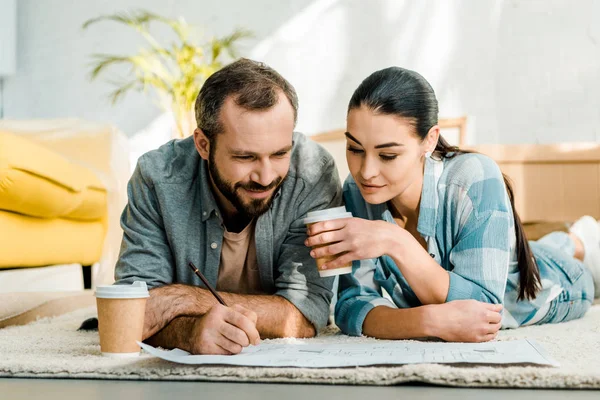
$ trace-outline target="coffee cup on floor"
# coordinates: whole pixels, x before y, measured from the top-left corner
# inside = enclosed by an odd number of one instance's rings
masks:
[[[309,212],[303,222],[309,227],[318,222],[352,217],[351,213],[346,211],[346,207],[342,206],[333,208],[310,212]],[[326,263],[339,257],[342,254],[337,254],[338,255],[320,257],[316,259],[317,266],[321,277],[327,277],[345,274],[352,272],[352,263],[351,261],[339,267],[330,269],[322,270],[321,267]],[[313,246],[313,248],[317,248],[329,245],[330,244],[322,244],[324,245]]]
[[[100,344],[102,355],[110,357],[134,357],[139,355],[140,348],[136,341],[142,341],[146,302],[149,295],[146,283],[142,281],[136,281],[130,285],[112,285],[98,286],[95,293],[98,312],[98,329],[100,337]]]

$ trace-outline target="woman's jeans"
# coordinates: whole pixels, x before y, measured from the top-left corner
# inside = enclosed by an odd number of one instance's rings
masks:
[[[540,270],[542,280],[547,273],[552,275],[552,280],[558,280],[563,290],[556,298],[551,301],[547,314],[535,324],[557,323],[581,318],[590,307],[594,299],[594,285],[591,273],[582,262],[574,258],[575,246],[570,236],[564,232],[552,232],[539,240],[530,242],[532,250],[536,256],[536,261]]]

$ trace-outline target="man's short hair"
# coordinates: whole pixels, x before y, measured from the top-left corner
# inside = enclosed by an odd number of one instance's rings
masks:
[[[211,142],[217,133],[223,133],[223,127],[219,117],[221,109],[226,98],[233,95],[235,103],[239,106],[248,110],[265,110],[274,106],[278,101],[280,92],[284,93],[294,110],[294,125],[297,119],[298,105],[297,95],[293,86],[277,72],[266,64],[243,58],[224,67],[209,77],[201,88],[195,103],[195,115],[197,124]]]

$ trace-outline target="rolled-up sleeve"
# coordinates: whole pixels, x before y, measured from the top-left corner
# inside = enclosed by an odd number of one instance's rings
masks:
[[[382,297],[381,287],[374,278],[376,268],[379,268],[373,260],[369,259],[365,260],[358,260],[353,262],[353,274],[340,275],[339,286],[339,297],[335,309],[335,318],[336,324],[344,334],[355,336],[361,336],[362,334],[364,321],[368,313],[374,308],[378,306],[384,306],[396,308],[395,304],[386,298]]]

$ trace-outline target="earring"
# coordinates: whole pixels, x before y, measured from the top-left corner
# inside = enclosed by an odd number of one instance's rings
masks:
[[[431,158],[432,154],[432,153],[431,151],[427,151],[425,154],[426,159],[427,158]]]

